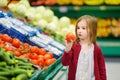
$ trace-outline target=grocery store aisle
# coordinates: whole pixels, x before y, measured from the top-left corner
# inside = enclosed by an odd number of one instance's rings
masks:
[[[120,57],[115,58],[117,57],[105,57],[106,66],[107,70],[107,80],[120,80]],[[67,67],[63,67],[56,75],[53,80],[67,80]]]

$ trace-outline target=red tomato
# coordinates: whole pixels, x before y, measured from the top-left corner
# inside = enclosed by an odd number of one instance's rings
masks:
[[[5,46],[4,48],[8,51],[14,52],[15,51],[13,47],[14,46]]]
[[[0,37],[0,44],[3,44],[5,42],[1,40],[2,39]]]
[[[12,43],[13,39],[7,34],[3,34],[2,39],[3,41]]]
[[[38,58],[39,65],[40,64],[44,64],[45,63],[44,58],[40,57],[42,58]]]
[[[29,56],[30,59],[38,59],[38,55],[35,53],[30,53]]]
[[[37,65],[39,65],[39,61],[34,59],[35,60],[31,60],[31,63]]]
[[[30,48],[30,52],[33,53],[39,54],[39,48],[36,46],[31,46]]]
[[[20,52],[16,51],[14,51],[14,55],[18,57],[21,56]]]
[[[29,44],[27,43],[23,43],[24,46],[29,46]]]
[[[67,33],[65,40],[66,39],[69,43],[71,40],[75,40],[75,35],[71,32]]]
[[[53,63],[52,59],[47,59],[45,62],[46,66],[48,66],[52,64]]]
[[[20,46],[20,40],[16,38],[14,38],[12,44],[14,46],[17,48],[21,47]]]
[[[51,56],[52,57],[53,57],[53,53],[51,52],[47,52],[47,54]]]
[[[46,50],[44,48],[40,48],[39,50],[39,54],[44,55],[46,54]]]
[[[48,54],[45,54],[44,57],[45,60],[53,58],[52,57],[52,56]]]
[[[53,64],[56,60],[56,58],[52,58],[52,59]]]

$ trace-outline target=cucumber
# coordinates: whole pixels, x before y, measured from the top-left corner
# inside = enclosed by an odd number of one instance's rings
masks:
[[[4,61],[4,56],[2,52],[0,52],[0,61]]]
[[[0,76],[11,76],[11,72],[9,71],[2,71],[1,73],[0,71]]]
[[[31,66],[32,68],[32,64],[30,63],[26,63],[20,62],[19,61],[18,66]]]
[[[0,71],[8,71],[10,70],[5,67],[0,67]]]
[[[8,64],[4,61],[2,62],[0,62],[0,67],[6,67],[7,65]]]
[[[28,80],[27,75],[25,74],[19,74],[16,78],[15,80]]]
[[[30,62],[29,59],[25,58],[16,57],[15,55],[15,59],[26,63]]]
[[[17,68],[28,70],[32,70],[35,69],[31,66],[17,66]]]
[[[9,54],[8,56],[6,52],[3,53],[4,57],[3,55],[4,61],[6,61],[7,64],[12,64],[12,59],[10,59]]]
[[[0,80],[8,80],[8,78],[3,76],[0,76]]]
[[[12,70],[12,74],[14,75],[23,74],[21,73],[26,74],[27,74],[27,71],[24,69],[22,69],[16,68]]]

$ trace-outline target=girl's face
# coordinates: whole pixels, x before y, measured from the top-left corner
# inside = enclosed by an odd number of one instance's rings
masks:
[[[87,27],[87,24],[85,20],[80,20],[82,21],[78,22],[77,27],[77,35],[80,40],[89,40],[89,35]]]

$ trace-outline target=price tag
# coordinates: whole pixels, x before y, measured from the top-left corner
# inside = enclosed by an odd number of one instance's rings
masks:
[[[100,10],[104,11],[105,9],[106,11],[106,7],[104,6],[100,6]]]
[[[76,11],[80,11],[80,7],[79,6],[75,6],[74,9]]]
[[[62,13],[67,13],[68,12],[68,8],[65,6],[61,6],[60,8],[59,6],[59,11]]]

